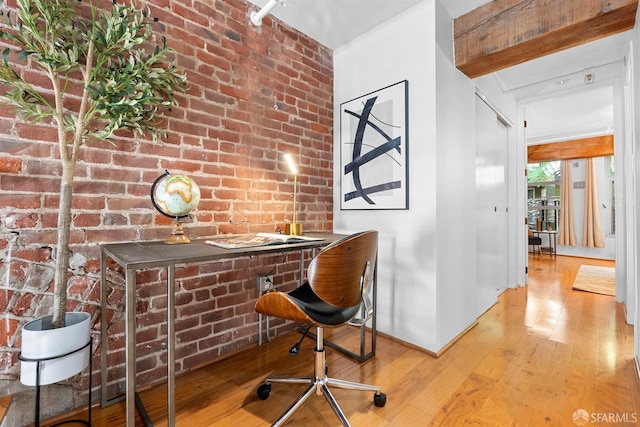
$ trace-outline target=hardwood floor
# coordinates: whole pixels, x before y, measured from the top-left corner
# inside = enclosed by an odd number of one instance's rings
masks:
[[[389,398],[384,408],[373,407],[372,393],[335,390],[336,398],[353,426],[453,426],[464,425],[491,426],[574,426],[573,415],[579,409],[587,410],[587,425],[636,425],[640,415],[640,387],[633,358],[633,328],[625,323],[624,309],[613,297],[572,290],[571,286],[581,264],[609,265],[613,262],[577,258],[540,256],[530,258],[529,286],[508,290],[501,295],[497,304],[480,317],[477,324],[438,359],[379,335],[376,356],[367,363],[360,364],[332,350],[328,349],[329,375],[336,377],[380,385]],[[247,349],[236,355],[180,377],[177,382],[177,426],[269,426],[303,390],[306,386],[274,384],[269,400],[261,401],[256,396],[255,389],[266,375],[311,374],[313,359],[313,341],[306,338],[298,356],[291,357],[287,351],[301,336],[294,334],[275,338],[271,343]],[[288,426],[334,426],[340,424],[323,397],[314,395],[291,417]],[[166,426],[165,387],[157,387],[140,393],[156,426]],[[93,411],[93,427],[124,425],[124,402]],[[351,339],[352,328],[347,328],[343,339]]]

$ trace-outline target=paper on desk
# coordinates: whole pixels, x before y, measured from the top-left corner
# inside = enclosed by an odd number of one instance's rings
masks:
[[[298,243],[312,241],[321,241],[325,239],[319,237],[301,236],[295,236],[273,233],[258,233],[256,234],[230,235],[221,235],[207,239],[204,243],[216,246],[229,249],[254,247],[292,243]]]

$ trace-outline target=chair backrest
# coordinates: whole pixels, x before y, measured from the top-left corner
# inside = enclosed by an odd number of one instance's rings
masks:
[[[311,262],[307,271],[307,279],[312,289],[321,299],[330,304],[340,307],[354,307],[362,303],[362,288],[370,279],[374,272],[376,264],[378,235],[378,231],[365,231],[348,236],[324,248]]]

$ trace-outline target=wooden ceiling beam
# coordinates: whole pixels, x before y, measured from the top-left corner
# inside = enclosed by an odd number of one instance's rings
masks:
[[[494,0],[454,20],[454,39],[456,67],[469,77],[474,78],[556,52],[634,28],[638,0],[582,0],[578,1],[556,0]]]
[[[614,154],[614,143],[613,135],[604,135],[600,136],[536,145],[527,146],[527,159],[528,163],[532,163],[546,161],[582,159],[594,157],[610,156]]]

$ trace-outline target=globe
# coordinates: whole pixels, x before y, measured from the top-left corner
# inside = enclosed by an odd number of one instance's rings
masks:
[[[151,199],[155,208],[163,215],[177,219],[187,217],[190,212],[196,208],[200,200],[200,190],[197,184],[189,177],[182,175],[173,175],[167,172],[156,179],[151,190]]]
[[[191,178],[181,175],[171,175],[167,170],[165,173],[157,178],[154,182],[151,189],[151,200],[153,205],[156,210],[165,216],[175,218],[172,234],[165,239],[165,243],[170,244],[190,243],[189,238],[185,235],[180,219],[187,217],[190,212],[196,208],[200,200],[200,190],[198,186]]]

